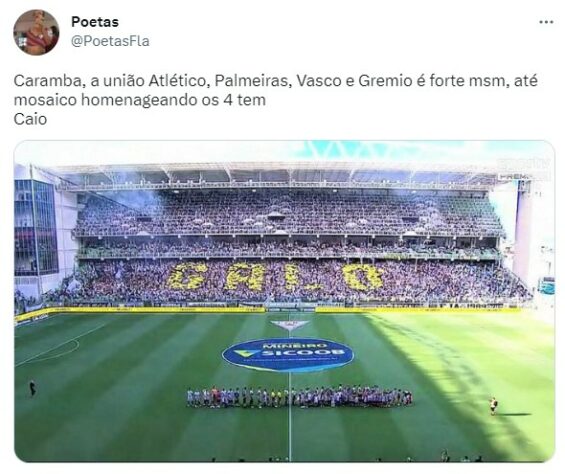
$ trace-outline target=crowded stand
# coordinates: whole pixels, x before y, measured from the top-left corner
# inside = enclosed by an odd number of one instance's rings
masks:
[[[44,295],[43,302],[55,305],[181,305],[202,303],[241,304],[281,303],[421,305],[435,304],[468,305],[521,304],[532,297],[517,277],[504,266],[498,245],[505,232],[486,193],[425,191],[277,189],[260,189],[125,191],[102,194],[87,193],[79,196],[79,211],[73,236],[78,242],[75,270],[57,288]]]
[[[265,260],[162,260],[116,260],[83,262],[73,277],[68,279],[60,288],[46,295],[46,300],[55,304],[79,304],[83,303],[134,304],[167,304],[191,302],[232,302],[236,303],[273,301],[294,302],[358,303],[363,302],[425,304],[432,302],[460,304],[494,304],[510,302],[518,303],[527,300],[530,296],[527,290],[511,272],[495,262],[469,262],[398,260],[382,260],[371,263],[349,262],[337,259]]]
[[[75,232],[76,236],[146,235],[227,234],[241,233],[270,234],[364,233],[383,235],[402,235],[408,233],[416,235],[502,237],[504,233],[502,226],[487,197],[480,195],[417,193],[368,192],[335,192],[304,190],[261,189],[253,191],[228,191],[153,192],[131,191],[125,195],[118,193],[101,198],[90,198],[79,216]]]
[[[31,296],[27,296],[17,289],[14,292],[14,310],[16,314],[26,312],[30,308],[38,304],[38,302],[35,297]]]

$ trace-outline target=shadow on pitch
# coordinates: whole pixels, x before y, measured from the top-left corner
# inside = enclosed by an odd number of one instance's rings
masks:
[[[530,416],[533,414],[531,413],[497,413],[496,416]]]

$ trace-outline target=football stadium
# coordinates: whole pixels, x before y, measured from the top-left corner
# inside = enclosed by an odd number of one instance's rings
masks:
[[[15,452],[23,461],[334,462],[546,461],[554,452],[553,182],[546,144],[537,142],[315,142],[25,142],[16,152],[14,192]]]

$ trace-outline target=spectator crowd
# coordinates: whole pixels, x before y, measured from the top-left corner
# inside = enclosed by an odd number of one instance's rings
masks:
[[[127,303],[142,302],[167,303],[194,301],[206,302],[253,301],[387,302],[424,304],[428,302],[485,304],[524,301],[530,297],[528,291],[512,273],[499,264],[482,262],[384,260],[371,263],[349,263],[337,259],[287,261],[279,259],[263,260],[162,260],[103,261],[83,262],[75,276],[59,289],[50,293],[48,297],[51,301],[71,303],[85,301],[123,302]]]
[[[487,197],[409,193],[400,194],[376,193],[336,193],[307,190],[293,191],[270,189],[258,191],[221,191],[159,192],[149,193],[130,191],[121,204],[117,199],[90,198],[81,212],[75,231],[76,236],[137,235],[158,235],[225,233],[305,234],[358,232],[385,235],[402,235],[406,233],[421,235],[496,237],[504,235],[502,226]]]
[[[73,235],[79,239],[78,265],[74,275],[64,280],[59,288],[48,293],[45,300],[56,303],[169,304],[192,302],[274,302],[379,303],[418,304],[435,303],[496,304],[529,300],[529,293],[515,276],[501,265],[497,241],[504,233],[499,219],[485,194],[367,191],[344,192],[328,190],[248,189],[207,191],[126,191],[102,197],[91,195],[83,203]]]

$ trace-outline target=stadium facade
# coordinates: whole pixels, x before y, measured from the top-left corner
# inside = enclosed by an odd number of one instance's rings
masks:
[[[15,166],[15,263],[16,311],[22,311],[39,305],[130,304],[254,303],[359,304],[477,304],[520,305],[529,300],[536,275],[530,275],[533,181],[525,174],[494,167],[469,170],[464,164],[417,167],[412,163],[381,163],[344,161],[297,161],[259,162],[55,166],[51,167]],[[510,181],[517,182],[515,247],[511,269],[500,248],[506,233],[488,195],[494,188]]]

